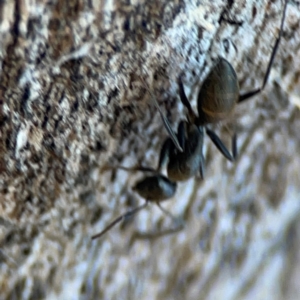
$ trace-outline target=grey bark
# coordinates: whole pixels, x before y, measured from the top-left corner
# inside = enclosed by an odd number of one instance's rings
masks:
[[[178,98],[176,80],[182,74],[186,91],[194,106],[201,83],[218,57],[225,57],[237,71],[241,90],[246,92],[261,84],[279,28],[283,5],[281,1],[136,1],[59,1],[31,3],[20,1],[0,3],[0,207],[0,273],[1,299],[292,299],[297,299],[299,292],[300,134],[300,75],[300,7],[297,1],[289,1],[283,35],[267,86],[262,94],[237,107],[234,115],[226,122],[216,126],[223,140],[230,142],[226,126],[235,127],[239,135],[239,159],[234,163],[228,163],[207,138],[205,144],[206,172],[204,181],[193,179],[180,185],[175,198],[163,204],[168,211],[185,219],[185,228],[179,233],[155,239],[138,240],[135,233],[143,231],[151,232],[170,227],[173,222],[154,206],[145,210],[131,220],[113,229],[103,238],[91,242],[90,236],[102,229],[116,216],[143,201],[131,189],[135,181],[144,175],[139,173],[102,171],[105,165],[139,165],[156,166],[161,146],[167,135],[159,115],[150,98],[146,83],[175,127],[185,113]]]

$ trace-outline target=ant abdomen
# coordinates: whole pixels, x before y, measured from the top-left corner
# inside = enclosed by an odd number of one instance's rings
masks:
[[[217,63],[212,69],[204,81],[200,90],[197,103],[198,107],[198,125],[205,125],[211,123],[215,123],[226,118],[233,112],[235,105],[238,101],[239,97],[239,86],[236,73],[235,71],[229,62],[223,58],[220,58]]]

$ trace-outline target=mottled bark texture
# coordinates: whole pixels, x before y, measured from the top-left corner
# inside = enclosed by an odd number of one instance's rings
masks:
[[[172,226],[172,221],[155,206],[151,206],[131,220],[113,229],[103,238],[91,242],[90,236],[104,228],[114,217],[143,201],[130,188],[143,173],[103,172],[102,167],[109,164],[156,166],[160,149],[167,133],[144,84],[148,85],[175,128],[185,113],[179,100],[176,79],[182,73],[184,86],[193,105],[202,80],[219,56],[227,58],[237,71],[241,90],[246,92],[260,85],[279,29],[283,6],[280,0],[214,1],[111,1],[24,1],[0,1],[0,230],[0,299],[273,299],[299,299],[300,246],[300,114],[298,109],[300,101],[300,7],[298,1],[289,1],[282,39],[267,86],[262,94],[237,107],[227,124],[235,127],[239,135],[238,146],[240,154],[236,163],[228,163],[209,140],[205,139],[206,172],[204,181],[193,180],[180,184],[175,200],[164,202],[164,208],[185,219],[185,228],[179,233],[161,238],[140,240],[135,238],[137,230],[151,232]],[[230,137],[224,123],[215,126],[227,145]]]

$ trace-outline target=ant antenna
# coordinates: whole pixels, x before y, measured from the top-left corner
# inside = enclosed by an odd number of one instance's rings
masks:
[[[92,236],[91,238],[92,240],[100,237],[103,235],[118,223],[127,219],[128,218],[132,217],[132,216],[140,211],[145,208],[148,204],[148,200],[146,200],[146,202],[142,205],[135,208],[134,209],[123,214],[110,223],[104,230],[99,233]]]

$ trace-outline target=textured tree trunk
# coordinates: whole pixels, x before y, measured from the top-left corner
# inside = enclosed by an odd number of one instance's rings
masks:
[[[138,239],[140,232],[155,232],[172,227],[172,220],[153,205],[110,231],[102,238],[92,241],[91,236],[100,231],[116,216],[143,202],[130,188],[144,175],[139,172],[103,171],[104,166],[132,166],[141,165],[156,167],[160,150],[167,133],[148,91],[153,93],[175,129],[186,113],[179,100],[176,80],[182,76],[185,89],[194,108],[201,83],[219,56],[226,58],[236,70],[242,93],[260,87],[279,31],[284,4],[280,1],[132,1],[17,1],[0,1],[0,226],[0,299],[273,299],[299,299],[300,187],[300,30],[300,4],[296,1],[288,2],[283,34],[267,85],[260,95],[236,107],[235,113],[225,122],[214,127],[227,145],[231,139],[226,127],[237,129],[239,157],[235,163],[229,163],[206,137],[205,144],[206,171],[204,180],[192,179],[179,185],[176,197],[162,204],[171,213],[185,219],[185,229],[175,234],[149,239]]]

